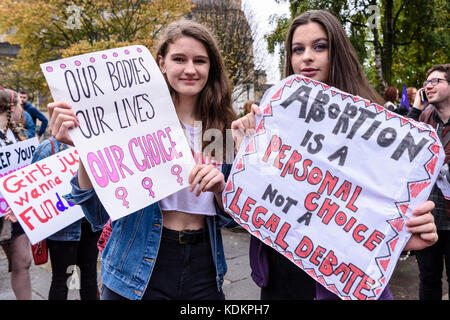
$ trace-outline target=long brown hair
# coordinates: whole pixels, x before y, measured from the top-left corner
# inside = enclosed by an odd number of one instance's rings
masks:
[[[208,128],[220,129],[224,138],[226,134],[226,129],[231,127],[231,122],[235,120],[237,116],[232,107],[231,100],[232,87],[221,55],[214,37],[208,29],[200,24],[191,20],[181,19],[168,25],[160,41],[156,54],[156,59],[160,56],[164,59],[167,53],[169,45],[181,37],[190,37],[202,42],[207,51],[210,62],[210,68],[207,83],[200,93],[198,102],[195,111],[195,115],[202,120],[202,135]],[[173,100],[177,101],[177,94],[167,81]],[[203,149],[206,143],[203,141]]]
[[[294,74],[293,68],[291,64],[293,35],[297,27],[307,24],[311,22],[315,22],[322,26],[326,33],[328,38],[329,56],[329,72],[327,84],[354,95],[360,96],[371,101],[382,105],[384,102],[382,98],[370,84],[358,59],[356,52],[344,30],[341,24],[335,16],[328,12],[323,10],[311,10],[301,14],[292,21],[286,39],[286,54],[285,77]]]
[[[19,99],[18,95],[15,91],[8,89],[0,88],[0,115],[6,112],[7,122],[6,127],[0,129],[4,134],[6,136],[8,128],[12,130],[17,139],[21,141],[26,139],[19,133],[16,124],[11,121],[12,113],[12,107],[18,105]]]

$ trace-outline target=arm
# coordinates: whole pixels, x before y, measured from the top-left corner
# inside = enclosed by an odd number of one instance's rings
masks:
[[[79,126],[78,119],[73,111],[71,106],[64,102],[58,101],[60,102],[55,102],[48,105],[48,108],[50,116],[50,122],[49,127],[51,133],[55,139],[61,142],[69,145],[74,147],[74,144],[68,132],[71,129],[73,129]],[[82,162],[80,160],[79,165],[78,176],[78,186],[82,189],[92,189],[93,187]]]
[[[96,194],[94,189],[81,189],[78,183],[78,171],[77,173],[70,182],[72,187],[71,193],[63,196],[67,201],[71,203],[76,205],[80,205],[87,220],[91,223],[93,231],[97,231],[102,229],[109,219],[109,216],[107,212]]]
[[[250,136],[254,134],[256,127],[255,119],[255,115],[261,115],[261,111],[257,105],[253,104],[251,107],[251,112],[244,116],[232,122],[231,126],[233,139],[235,144],[235,153],[237,153],[243,140],[245,136]]]
[[[41,125],[38,134],[39,138],[44,133],[47,127],[48,123],[48,121],[46,117],[37,109],[36,110],[36,118],[40,120],[41,121]]]
[[[76,205],[80,205],[87,219],[92,225],[94,231],[101,230],[104,225],[108,220],[109,216],[100,201],[94,190],[91,182],[81,161],[80,160],[78,171],[71,181],[72,191],[69,195],[65,195],[64,198],[71,203]],[[50,120],[49,128],[51,133],[55,139],[70,146],[75,146],[68,132],[69,130],[79,126],[77,117],[73,111],[71,106],[64,102],[59,101],[48,105]]]

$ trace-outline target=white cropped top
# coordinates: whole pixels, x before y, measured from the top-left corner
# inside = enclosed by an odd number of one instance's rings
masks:
[[[189,187],[187,187],[159,201],[159,204],[162,211],[178,211],[192,214],[211,215],[209,216],[216,215],[216,212],[214,202],[214,194],[211,192],[202,192],[197,198],[196,194],[197,186],[192,193],[189,191]],[[221,170],[221,163],[217,163],[214,159],[203,157],[201,151],[202,143],[202,132],[200,126],[192,127],[185,124],[182,124],[189,142],[196,163],[209,164],[213,164],[217,169]]]

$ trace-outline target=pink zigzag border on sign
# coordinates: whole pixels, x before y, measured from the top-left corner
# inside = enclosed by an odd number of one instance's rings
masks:
[[[396,234],[386,243],[388,250],[388,255],[375,258],[381,274],[380,279],[376,280],[379,285],[373,285],[371,289],[375,296],[368,297],[368,299],[373,299],[381,293],[381,286],[387,281],[383,271],[388,269],[392,254],[395,250],[400,234],[404,227],[405,215],[408,209],[410,200],[412,195],[417,196],[424,188],[419,189],[419,185],[411,189],[411,184],[423,183],[431,179],[430,172],[434,173],[434,168],[431,163],[440,151],[437,135],[432,131],[430,131],[430,136],[435,142],[428,148],[431,154],[430,160],[424,166],[424,170],[428,173],[428,178],[420,181],[416,181],[408,182],[409,198],[408,200],[396,203],[399,214],[400,215],[396,218],[387,221]],[[353,96],[337,91],[333,88],[319,82],[306,78],[297,75],[286,81],[284,85],[274,94],[263,111],[263,115],[258,127],[257,131],[249,143],[255,144],[254,138],[265,132],[264,119],[273,116],[272,103],[278,101],[282,96],[284,87],[291,87],[293,83],[303,81],[307,84],[312,81],[315,86],[321,85],[324,91],[331,89],[332,96],[339,95],[343,101],[350,97],[354,102],[363,101],[367,108],[374,107],[376,113],[385,112],[387,121],[399,119],[401,127],[409,123],[411,129],[415,129],[422,133],[428,128],[420,123],[390,112],[379,105],[362,98]],[[322,276],[315,273],[314,269],[308,269],[304,267],[301,259],[295,259],[293,253],[289,251],[282,251],[275,245],[269,237],[262,239],[262,234],[258,231],[252,230],[250,226],[239,219],[239,217],[234,217],[234,220],[259,239],[272,247],[288,258],[304,270],[320,283],[345,300],[350,300],[351,298],[338,292],[337,288],[333,283],[327,284]],[[227,185],[224,197],[225,203],[227,194],[234,192],[234,176],[245,170],[244,162],[242,168],[230,177],[231,187]],[[256,148],[247,148],[246,152],[243,154],[241,159],[251,154],[256,152]]]

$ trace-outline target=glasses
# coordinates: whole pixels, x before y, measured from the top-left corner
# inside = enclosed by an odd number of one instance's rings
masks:
[[[439,81],[443,80],[441,81],[448,81],[445,79],[438,78],[434,78],[429,80],[428,80],[423,83],[423,88],[424,88],[429,84],[431,83],[434,87],[435,86],[439,83]]]

